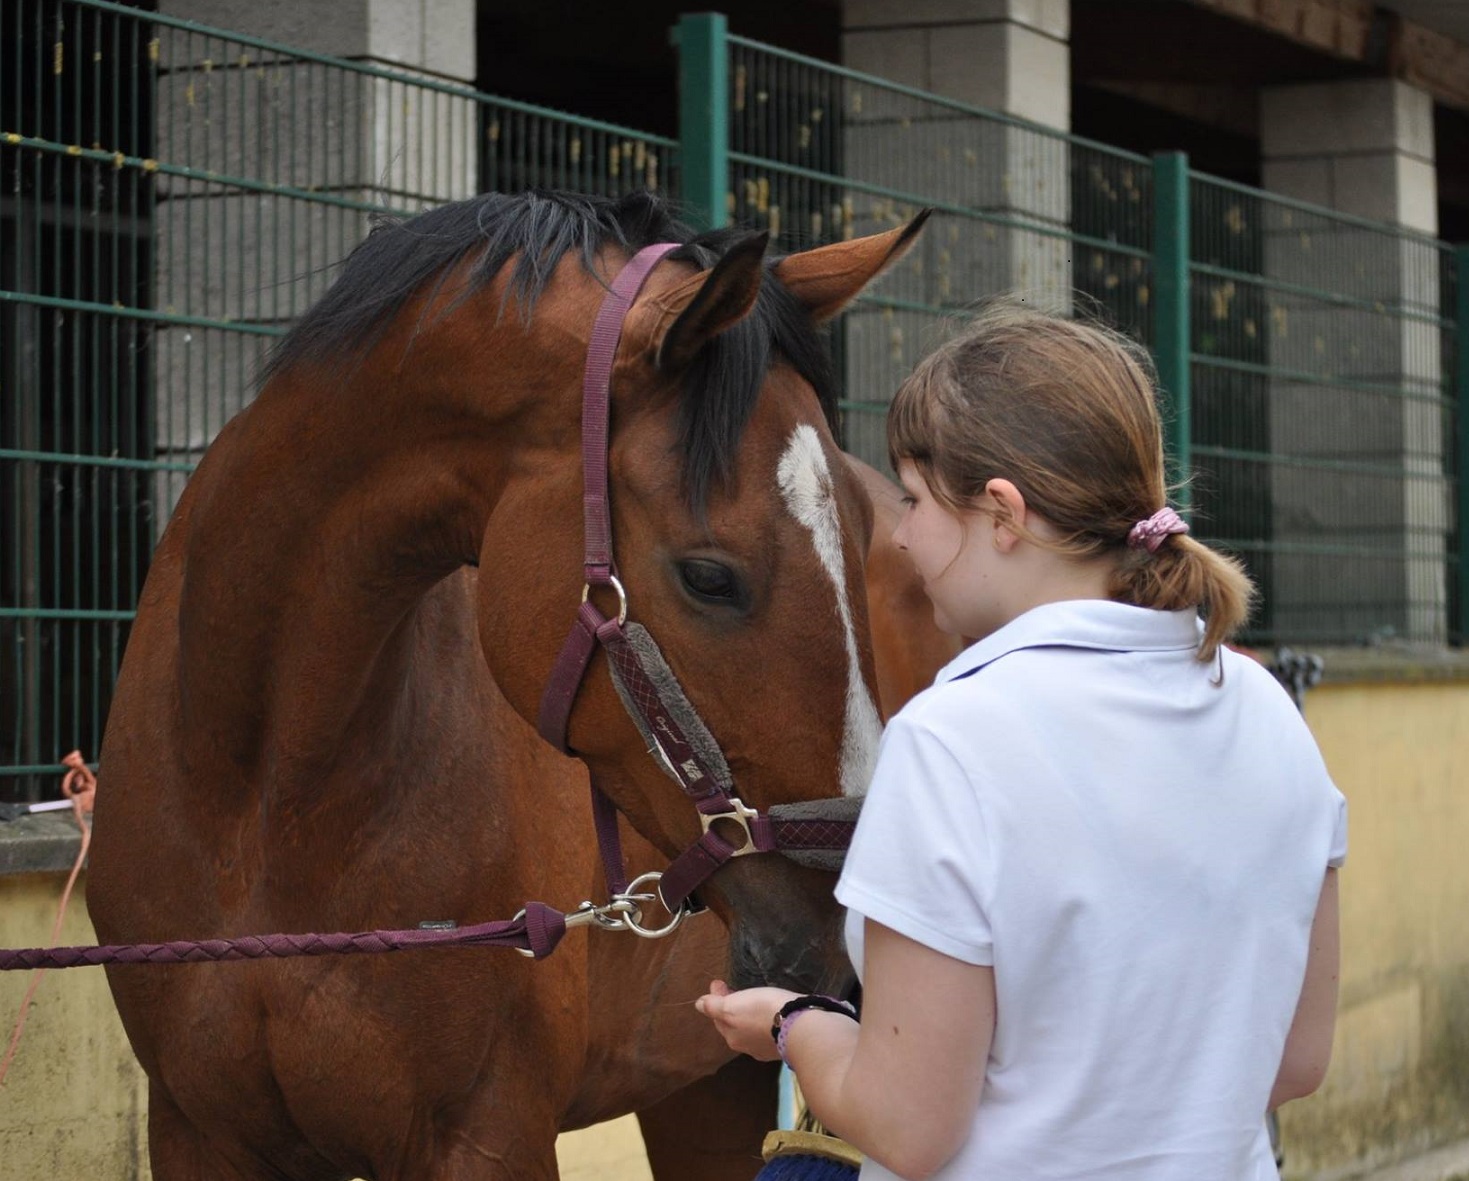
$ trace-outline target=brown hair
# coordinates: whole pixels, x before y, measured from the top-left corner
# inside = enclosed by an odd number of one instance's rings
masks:
[[[1151,361],[1140,347],[1118,332],[1008,303],[996,303],[921,362],[896,395],[886,423],[890,462],[912,461],[938,500],[952,509],[995,511],[996,503],[984,490],[992,478],[1013,481],[1028,505],[1062,534],[1054,542],[1017,528],[1030,542],[1082,560],[1110,554],[1116,562],[1108,593],[1117,601],[1161,610],[1199,609],[1207,621],[1198,659],[1208,662],[1247,619],[1255,588],[1239,563],[1182,534],[1168,536],[1155,552],[1127,547],[1132,526],[1166,504],[1164,458]]]

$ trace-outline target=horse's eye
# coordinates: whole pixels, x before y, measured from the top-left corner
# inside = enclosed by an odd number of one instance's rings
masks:
[[[696,597],[703,600],[722,603],[734,603],[740,598],[739,582],[733,571],[722,563],[701,559],[689,559],[679,563],[679,573],[687,589]]]

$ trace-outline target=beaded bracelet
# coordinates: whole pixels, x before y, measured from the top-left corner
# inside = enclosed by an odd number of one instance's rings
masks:
[[[789,1066],[787,1055],[787,1041],[790,1027],[802,1013],[813,1010],[820,1010],[840,1014],[855,1021],[859,1020],[857,1011],[851,1003],[833,997],[817,994],[811,994],[794,998],[779,1009],[772,1023],[771,1032],[779,1057]]]

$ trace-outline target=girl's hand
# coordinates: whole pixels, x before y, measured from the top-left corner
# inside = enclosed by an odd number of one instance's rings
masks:
[[[770,1030],[775,1017],[781,1007],[799,994],[786,990],[768,987],[732,991],[724,981],[716,980],[710,984],[710,992],[696,1001],[696,1010],[710,1019],[731,1049],[763,1061],[779,1059]]]

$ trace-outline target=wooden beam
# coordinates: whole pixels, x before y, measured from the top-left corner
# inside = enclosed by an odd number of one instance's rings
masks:
[[[1290,40],[1349,62],[1366,65],[1425,90],[1445,105],[1469,110],[1469,45],[1386,10],[1377,10],[1372,0],[1186,0],[1193,5],[1263,28]]]
[[[1446,35],[1409,21],[1401,21],[1399,31],[1390,55],[1393,75],[1428,92],[1444,104],[1469,110],[1469,46]]]
[[[1362,61],[1367,53],[1373,21],[1373,3],[1369,0],[1189,0],[1194,4],[1269,30],[1296,42],[1347,60]]]

